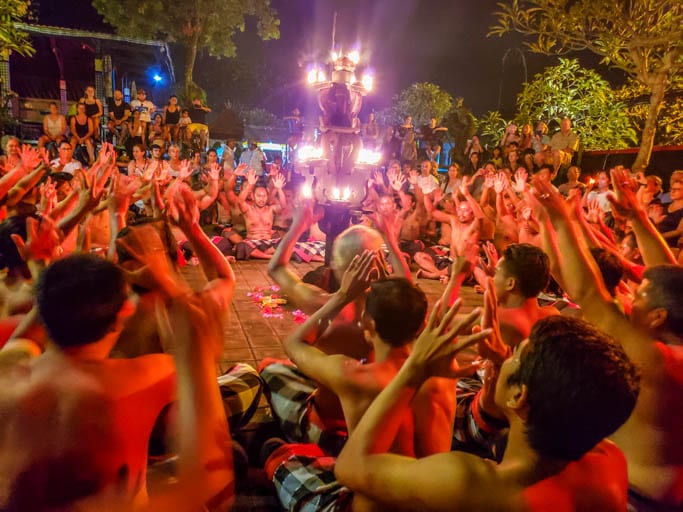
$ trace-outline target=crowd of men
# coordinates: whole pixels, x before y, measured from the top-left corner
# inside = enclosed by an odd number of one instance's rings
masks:
[[[287,510],[498,510],[671,511],[683,508],[683,275],[680,242],[683,231],[683,171],[674,172],[665,195],[660,178],[620,167],[596,171],[587,182],[570,162],[578,141],[567,118],[551,139],[542,131],[508,129],[499,149],[486,162],[476,139],[467,146],[464,165],[452,164],[443,179],[434,172],[434,158],[395,154],[367,180],[361,207],[365,214],[335,239],[329,258],[338,286],[324,289],[299,279],[291,260],[323,260],[325,247],[319,208],[295,172],[278,162],[258,168],[252,154],[235,159],[234,147],[181,161],[178,144],[134,145],[131,163],[120,168],[114,146],[104,143],[88,168],[73,163],[73,146],[62,140],[57,160],[10,137],[0,160],[0,267],[5,268],[0,294],[0,361],[2,384],[1,502],[3,510],[221,510],[229,508],[241,473],[232,459],[241,453],[233,439],[250,420],[264,391],[281,434],[259,446],[262,466]],[[290,302],[310,316],[283,342],[288,360],[263,359],[257,369],[237,363],[218,376],[216,370],[235,285],[234,265],[247,258],[267,259],[269,274]],[[174,485],[148,485],[146,476],[153,451],[178,454]],[[462,286],[475,286],[483,295],[484,306],[460,315]],[[440,279],[444,295],[431,309],[415,279]],[[197,263],[208,283],[197,291],[183,279],[180,267]]]

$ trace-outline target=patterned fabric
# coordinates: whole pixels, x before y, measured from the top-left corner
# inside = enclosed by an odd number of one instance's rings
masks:
[[[424,249],[424,253],[428,254],[432,258],[437,269],[449,268],[453,261],[450,257],[450,247],[442,245],[434,245]]]
[[[502,456],[503,450],[500,445],[506,437],[507,429],[500,429],[486,422],[478,409],[479,393],[482,387],[482,381],[476,378],[460,378],[457,383],[456,413],[453,434],[452,450],[462,451],[475,454],[481,457],[497,460]]]
[[[320,429],[307,429],[308,422],[306,417],[308,410],[308,402],[317,387],[317,383],[303,374],[293,365],[278,362],[269,365],[261,370],[260,375],[266,386],[266,394],[268,398],[273,412],[278,421],[287,441],[295,443],[318,443],[320,439]]]
[[[276,248],[281,239],[251,239],[244,240],[238,243],[235,249],[235,256],[237,260],[247,260],[255,249],[264,252],[271,248]]]
[[[285,445],[285,449],[288,456],[276,469],[272,479],[282,506],[288,511],[315,512],[339,512],[351,510],[353,495],[351,490],[341,485],[335,478],[334,471],[335,458],[326,456],[320,452],[318,457],[309,454],[316,449],[316,445]],[[274,452],[273,457],[282,456]],[[297,454],[298,450],[304,454]]]
[[[248,364],[238,363],[217,378],[231,433],[247,425],[256,411],[263,391],[263,384],[256,370]]]
[[[307,242],[297,242],[294,249],[293,258],[298,258],[299,261],[308,263],[316,256],[323,258],[325,257],[325,253],[326,241],[309,241]]]

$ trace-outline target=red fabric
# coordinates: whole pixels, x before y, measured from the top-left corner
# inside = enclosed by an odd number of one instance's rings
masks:
[[[525,489],[523,495],[530,511],[574,512],[579,511],[624,512],[627,507],[627,496],[628,488],[626,459],[623,454],[616,445],[608,441],[603,441],[579,460],[568,464],[559,474],[541,481]]]

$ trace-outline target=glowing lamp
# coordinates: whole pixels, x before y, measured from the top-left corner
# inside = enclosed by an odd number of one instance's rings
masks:
[[[371,150],[366,148],[362,148],[359,152],[358,158],[356,163],[361,164],[371,165],[375,165],[379,164],[382,158],[382,153],[378,151]]]
[[[297,159],[300,161],[304,161],[320,159],[322,156],[322,148],[317,147],[309,145],[300,147],[297,152]]]
[[[363,86],[367,91],[371,91],[373,89],[374,83],[374,78],[372,75],[368,74],[364,74],[361,80],[361,82]]]
[[[317,73],[317,82],[325,82],[327,79],[325,72],[322,70],[318,70]]]
[[[336,61],[339,57],[339,55],[336,51],[332,51],[331,53],[331,57],[332,61]]]
[[[306,199],[311,199],[313,196],[313,192],[312,188],[310,184],[306,183],[301,188],[301,196]]]
[[[317,81],[318,72],[317,69],[312,69],[308,71],[307,76],[307,81],[309,85],[314,85]]]
[[[354,64],[358,64],[360,60],[360,54],[359,50],[355,49],[350,52],[347,56],[353,63]]]

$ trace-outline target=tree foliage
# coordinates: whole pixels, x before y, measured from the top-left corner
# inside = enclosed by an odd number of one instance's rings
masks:
[[[478,133],[480,137],[480,142],[487,147],[491,148],[497,146],[503,138],[506,128],[509,123],[498,111],[489,111],[477,120]]]
[[[475,134],[477,125],[476,118],[468,107],[464,106],[464,99],[459,97],[454,100],[451,110],[447,112],[442,121],[442,125],[448,129],[448,133],[447,138],[454,142],[455,146],[455,153],[459,155],[463,154],[466,144],[466,140]]]
[[[452,96],[435,84],[427,82],[415,83],[402,91],[399,95],[394,98],[393,110],[397,118],[402,121],[408,115],[412,116],[415,125],[420,125],[429,124],[431,118],[435,117],[439,123],[454,106],[454,100]]]
[[[532,51],[547,54],[561,54],[573,51],[588,50],[602,57],[602,63],[619,68],[638,80],[650,92],[650,101],[641,139],[641,146],[634,167],[646,165],[649,159],[656,128],[656,121],[671,77],[680,73],[683,68],[683,2],[676,0],[512,0],[498,4],[500,10],[496,13],[497,25],[490,30],[490,35],[501,35],[514,31],[533,37],[527,44]]]
[[[559,64],[548,68],[534,77],[532,81],[526,83],[517,97],[517,114],[514,120],[520,125],[531,122],[534,126],[538,121],[544,121],[549,124],[554,121],[559,125],[559,121],[565,116],[572,119],[575,131],[580,135],[583,146],[589,150],[625,148],[635,143],[636,134],[622,103],[618,102],[612,87],[597,72],[583,68],[576,59],[559,59]]]
[[[15,52],[23,56],[31,56],[35,51],[31,43],[28,33],[16,27],[16,23],[24,21],[30,17],[31,0],[2,0],[0,3],[0,54],[4,54],[7,52]]]
[[[184,76],[187,89],[194,85],[192,75],[198,49],[207,50],[210,55],[217,57],[235,57],[236,48],[233,38],[237,32],[245,31],[247,17],[255,17],[257,22],[256,27],[259,37],[265,40],[279,37],[279,20],[269,0],[195,0],[188,2],[181,0],[93,0],[93,5],[102,15],[107,22],[114,26],[121,35],[156,39],[180,43],[187,49],[186,66]]]

